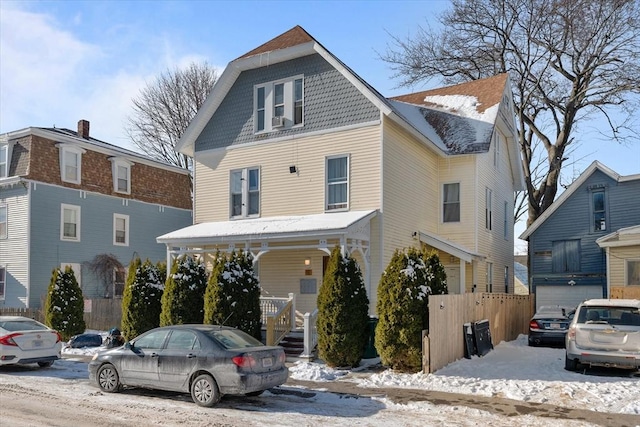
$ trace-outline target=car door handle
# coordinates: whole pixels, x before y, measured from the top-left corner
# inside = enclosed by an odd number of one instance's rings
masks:
[[[158,354],[154,352],[155,353],[152,353],[148,356],[152,358],[157,358],[158,356]]]
[[[194,358],[198,357],[194,354],[190,353],[185,356],[190,359],[190,358]]]

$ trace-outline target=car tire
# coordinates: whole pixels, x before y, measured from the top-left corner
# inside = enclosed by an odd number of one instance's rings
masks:
[[[221,397],[217,383],[210,374],[201,374],[195,378],[191,385],[191,396],[193,401],[200,406],[207,407],[211,407],[220,401]]]
[[[250,392],[245,394],[246,396],[251,397],[255,397],[259,396],[263,394],[265,390],[260,390],[258,391]]]
[[[573,359],[569,359],[567,355],[565,355],[565,370],[570,371],[577,371],[578,369],[579,364],[577,360]]]
[[[55,361],[49,361],[45,362],[38,362],[39,367],[43,368],[47,368],[52,366],[54,362]]]
[[[114,366],[110,364],[105,364],[98,369],[97,376],[97,382],[100,389],[104,391],[109,393],[118,392],[121,388],[121,384],[119,380],[119,376]]]

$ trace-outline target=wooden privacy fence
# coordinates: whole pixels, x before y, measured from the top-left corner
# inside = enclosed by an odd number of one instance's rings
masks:
[[[493,344],[516,339],[519,334],[528,334],[529,328],[529,322],[535,310],[534,295],[520,295],[496,293],[472,293],[459,295],[429,295],[429,328],[423,339],[423,372],[428,373],[434,372],[448,364],[464,357],[464,337],[463,324],[488,319]]]

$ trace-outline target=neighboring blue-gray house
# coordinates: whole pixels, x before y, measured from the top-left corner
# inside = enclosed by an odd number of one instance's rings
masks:
[[[536,308],[545,305],[563,305],[574,306],[586,299],[608,297],[610,290],[607,286],[607,259],[605,250],[598,245],[597,240],[625,228],[640,225],[640,174],[622,176],[595,160],[558,198],[519,238],[529,241],[529,275],[530,292],[536,294]],[[634,259],[640,259],[639,253]]]
[[[127,265],[135,255],[154,262],[167,260],[165,246],[155,242],[156,236],[192,223],[189,171],[150,159],[140,154],[89,137],[89,121],[80,120],[77,132],[69,129],[32,127],[0,135],[0,307],[41,307],[54,268],[68,265],[72,266],[86,298],[118,297],[122,295]],[[94,268],[99,257],[122,265],[97,275]]]

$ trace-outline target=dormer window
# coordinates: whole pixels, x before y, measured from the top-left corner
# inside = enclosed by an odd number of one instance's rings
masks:
[[[303,124],[304,110],[304,102],[303,89],[304,83],[303,76],[297,76],[293,78],[271,82],[254,87],[254,129],[256,133],[266,132],[270,132],[301,125]]]
[[[69,144],[60,143],[55,146],[60,149],[60,163],[61,179],[63,182],[67,182],[75,184],[81,184],[81,156],[87,151],[79,147]]]
[[[114,191],[119,193],[130,194],[131,192],[131,167],[133,163],[123,158],[115,157],[111,157],[110,159],[112,163],[112,172]]]
[[[4,144],[0,145],[0,178],[3,178],[8,176],[9,163],[8,162],[8,144]]]

